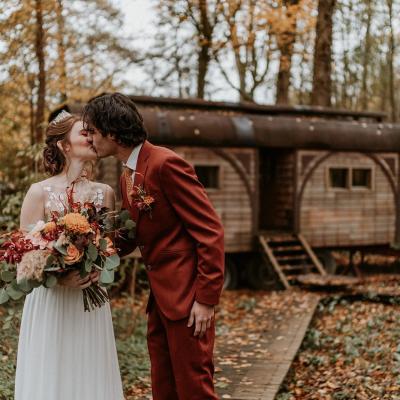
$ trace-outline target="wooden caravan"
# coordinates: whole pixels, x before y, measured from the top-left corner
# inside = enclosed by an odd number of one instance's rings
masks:
[[[260,268],[259,255],[263,254],[285,287],[297,273],[314,271],[323,274],[325,270],[315,255],[315,250],[325,249],[386,247],[399,242],[399,174],[400,126],[382,122],[385,114],[305,107],[264,106],[252,104],[237,104],[164,98],[132,97],[143,115],[152,143],[171,147],[192,164],[225,226],[226,248],[232,280],[237,271],[232,266],[232,260],[248,267],[240,269],[255,286],[265,279],[265,269]],[[100,162],[99,172],[103,180],[116,187],[121,168],[113,159]],[[79,113],[81,105],[75,104],[61,107]]]

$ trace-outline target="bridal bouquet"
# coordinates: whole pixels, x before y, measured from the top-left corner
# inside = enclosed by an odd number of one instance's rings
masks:
[[[109,299],[106,291],[102,286],[112,283],[114,279],[114,271],[120,264],[120,260],[110,235],[123,235],[133,239],[135,224],[126,210],[121,213],[112,212],[105,208],[97,209],[93,202],[82,203],[73,201],[73,184],[72,188],[67,190],[67,202],[64,206],[64,214],[53,212],[49,221],[40,221],[27,233],[16,231],[3,235],[0,247],[0,305],[12,299],[17,300],[29,293],[35,288],[41,286],[48,288],[54,287],[57,283],[58,279],[71,270],[78,270],[82,278],[96,270],[100,273],[100,284],[95,283],[83,290],[83,303],[85,311],[89,311],[106,303]]]

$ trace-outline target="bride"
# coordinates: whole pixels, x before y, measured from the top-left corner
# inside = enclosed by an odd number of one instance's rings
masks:
[[[83,279],[74,271],[65,276],[55,288],[49,289],[42,287],[36,288],[26,298],[23,311],[18,350],[15,389],[15,400],[124,400],[109,303],[90,312],[84,312],[82,300],[82,290],[98,280],[98,274],[94,273]],[[87,140],[87,134],[80,119],[63,111],[58,117],[49,124],[46,133],[46,146],[44,150],[44,168],[52,177],[33,184],[26,195],[21,209],[20,228],[26,231],[38,221],[47,219],[52,211],[63,212],[63,204],[66,198],[66,190],[74,181],[74,200],[82,202],[89,201],[94,202],[97,207],[115,208],[115,196],[112,188],[107,185],[89,180],[85,171],[85,164],[96,161],[97,155]]]

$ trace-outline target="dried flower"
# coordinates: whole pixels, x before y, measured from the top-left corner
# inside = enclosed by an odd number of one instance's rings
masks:
[[[74,234],[84,234],[92,232],[91,226],[90,225],[87,219],[82,215],[78,213],[68,213],[62,218],[61,222],[64,224],[67,231]]]
[[[50,252],[46,250],[42,250],[38,249],[26,253],[22,258],[21,262],[17,266],[17,283],[24,279],[31,280],[41,281],[43,278],[43,273],[46,262],[50,254]]]
[[[155,202],[155,198],[147,193],[143,186],[139,185],[140,186],[135,186],[135,188],[128,194],[133,197],[133,201],[136,206],[140,211],[144,211],[149,212],[149,213],[151,217],[151,213],[153,206]]]
[[[51,222],[46,223],[43,228],[43,232],[46,234],[53,233],[57,231],[57,224],[53,221],[49,221]]]
[[[23,254],[36,248],[37,248],[30,239],[24,237],[23,232],[18,231],[11,234],[8,240],[2,244],[0,251],[0,261],[4,261],[10,264],[15,264],[21,261]]]

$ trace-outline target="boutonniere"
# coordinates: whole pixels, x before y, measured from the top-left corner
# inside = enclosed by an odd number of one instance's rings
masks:
[[[151,219],[152,215],[152,211],[155,200],[153,196],[152,196],[148,193],[147,192],[142,185],[139,185],[134,187],[134,188],[131,192],[132,199],[135,205],[139,210],[140,211],[144,211],[149,213]]]

